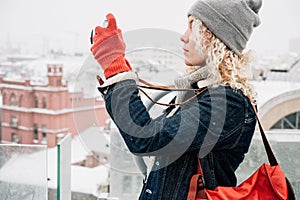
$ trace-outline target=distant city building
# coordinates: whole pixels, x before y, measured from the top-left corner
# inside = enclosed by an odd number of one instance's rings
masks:
[[[110,178],[109,182],[110,186],[110,198],[118,200],[133,200],[138,199],[140,193],[143,185],[143,181],[144,177],[139,170],[135,164],[135,162],[133,154],[129,152],[128,148],[125,145],[123,139],[122,139],[116,126],[112,126],[110,132],[110,139],[111,143],[110,146],[111,150],[110,159]]]
[[[62,64],[47,64],[47,80],[45,84],[39,84],[31,83],[30,79],[25,77],[23,80],[15,80],[9,79],[0,74],[0,88],[2,96],[2,120],[1,127],[2,131],[1,140],[2,143],[38,144],[46,144],[50,147],[54,147],[57,143],[59,139],[68,133],[72,133],[73,136],[89,127],[93,125],[103,126],[108,118],[104,105],[104,101],[93,98],[85,98],[83,92],[78,92],[70,93],[68,90],[68,83],[62,79],[63,72],[63,68]]]
[[[266,130],[284,129],[291,129],[300,130],[300,68],[300,55],[293,53],[285,55],[271,59],[267,62],[260,62],[265,64],[262,69],[264,72],[263,79],[259,76],[255,76],[254,79],[257,79],[253,83],[258,94],[258,103],[259,113],[262,120],[263,125]]]

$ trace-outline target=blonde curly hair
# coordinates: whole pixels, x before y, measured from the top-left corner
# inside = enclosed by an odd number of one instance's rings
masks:
[[[245,54],[239,55],[232,51],[228,49],[226,45],[219,39],[198,19],[194,19],[192,26],[192,30],[196,44],[196,49],[201,53],[206,53],[208,56],[206,62],[211,75],[215,80],[214,86],[224,85],[232,87],[234,89],[241,90],[245,96],[248,96],[254,104],[256,101],[256,97],[257,95],[252,86],[249,82],[249,78],[246,74],[246,69],[249,64],[250,52]],[[204,36],[207,31],[212,34],[210,38],[204,37]],[[195,66],[188,70],[193,70],[199,67]]]

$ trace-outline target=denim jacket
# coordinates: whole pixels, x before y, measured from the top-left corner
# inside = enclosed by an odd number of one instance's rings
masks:
[[[248,98],[244,96],[241,91],[235,90],[228,86],[221,86],[203,91],[187,103],[173,109],[167,108],[168,111],[156,118],[151,118],[139,95],[139,91],[134,80],[123,80],[106,87],[99,87],[98,90],[102,93],[106,103],[107,111],[118,128],[129,150],[134,154],[138,156],[155,156],[153,167],[144,185],[140,195],[140,200],[183,200],[187,198],[191,176],[197,172],[197,163],[199,157],[204,176],[205,187],[208,189],[213,189],[217,186],[235,186],[237,182],[235,174],[236,169],[243,160],[245,154],[248,150],[255,129],[256,119],[252,106]],[[190,96],[196,95],[191,92]]]

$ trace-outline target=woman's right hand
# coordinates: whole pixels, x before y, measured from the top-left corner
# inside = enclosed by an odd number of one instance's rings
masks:
[[[95,27],[95,34],[92,39],[93,41],[93,45],[91,48],[91,52],[93,53],[94,57],[101,66],[104,71],[104,77],[108,78],[118,73],[131,70],[131,67],[129,63],[125,58],[125,50],[126,46],[122,36],[122,31],[118,28],[116,24],[116,18],[110,13],[105,16],[108,20],[108,24],[107,28],[99,26]]]

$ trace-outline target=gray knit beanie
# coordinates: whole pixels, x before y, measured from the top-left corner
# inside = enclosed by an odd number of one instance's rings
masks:
[[[229,48],[235,52],[240,55],[245,48],[246,44],[250,37],[254,27],[256,27],[260,24],[260,20],[258,14],[259,9],[261,8],[262,2],[261,0],[197,0],[192,6],[188,13],[188,16],[191,15],[203,22],[208,29],[215,35]]]

